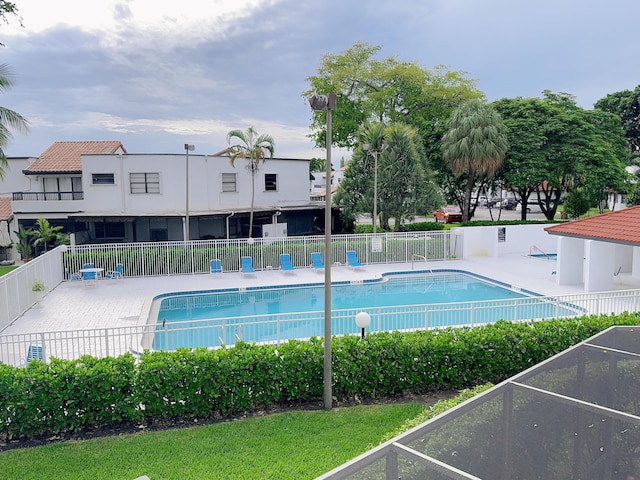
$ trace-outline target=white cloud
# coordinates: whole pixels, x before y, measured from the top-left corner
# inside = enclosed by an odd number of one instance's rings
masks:
[[[18,4],[19,14],[23,19],[24,29],[13,20],[3,33],[7,35],[29,35],[42,32],[54,28],[67,27],[90,33],[100,33],[104,46],[120,46],[129,47],[145,45],[150,48],[161,48],[167,43],[188,45],[200,39],[208,39],[222,35],[227,35],[230,29],[237,27],[239,21],[250,16],[257,10],[275,5],[283,0],[182,0],[178,3],[152,0],[58,0],[54,2],[49,0],[30,0]]]

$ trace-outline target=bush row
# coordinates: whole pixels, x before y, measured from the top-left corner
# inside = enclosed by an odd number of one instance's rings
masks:
[[[199,349],[170,352],[147,352],[138,359],[129,354],[116,358],[96,359],[88,356],[72,361],[51,359],[50,363],[33,362],[23,369],[0,364],[0,437],[7,439],[38,435],[49,435],[120,424],[150,423],[169,420],[208,419],[234,415],[271,405],[292,405],[321,401],[323,392],[323,339],[313,338],[308,341],[293,340],[278,346],[239,344],[231,348],[213,350]],[[333,400],[342,401],[355,397],[366,398],[460,388],[480,383],[501,381],[615,324],[634,325],[639,324],[640,314],[625,314],[618,316],[593,316],[576,319],[514,324],[503,322],[472,329],[451,329],[432,331],[371,333],[363,340],[356,336],[335,337],[332,342]]]
[[[403,224],[399,226],[399,232],[422,231],[428,231],[445,230],[445,225],[440,223],[432,222],[416,222],[418,223]],[[369,233],[373,233],[373,225],[362,224],[364,225],[356,225],[354,229],[354,233],[358,234]],[[385,231],[378,224],[377,228],[378,232]]]

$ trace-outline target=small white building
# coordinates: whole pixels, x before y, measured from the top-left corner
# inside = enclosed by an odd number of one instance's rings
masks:
[[[545,228],[546,232],[557,239],[558,264],[555,274],[557,283],[562,285],[583,284],[586,292],[604,291],[613,289],[615,283],[621,276],[631,279],[640,279],[640,205],[621,210],[563,223]]]

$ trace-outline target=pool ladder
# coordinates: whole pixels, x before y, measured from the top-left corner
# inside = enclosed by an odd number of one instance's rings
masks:
[[[532,245],[530,248],[529,254],[530,258],[534,253],[532,252],[538,252],[538,254],[540,254],[545,257],[550,257],[550,255],[543,251],[538,247],[536,245]]]
[[[426,263],[427,263],[427,259],[425,256],[414,254],[412,257],[412,270],[414,270],[414,264],[416,259],[421,259]],[[427,270],[431,273],[433,273],[431,269],[429,269]]]

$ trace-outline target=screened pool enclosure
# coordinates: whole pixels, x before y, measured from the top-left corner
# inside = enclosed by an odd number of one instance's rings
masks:
[[[324,479],[423,479],[548,480],[552,479],[611,480],[627,480],[627,474],[640,479],[640,327],[613,327],[520,374],[478,396],[407,432],[320,477]]]

